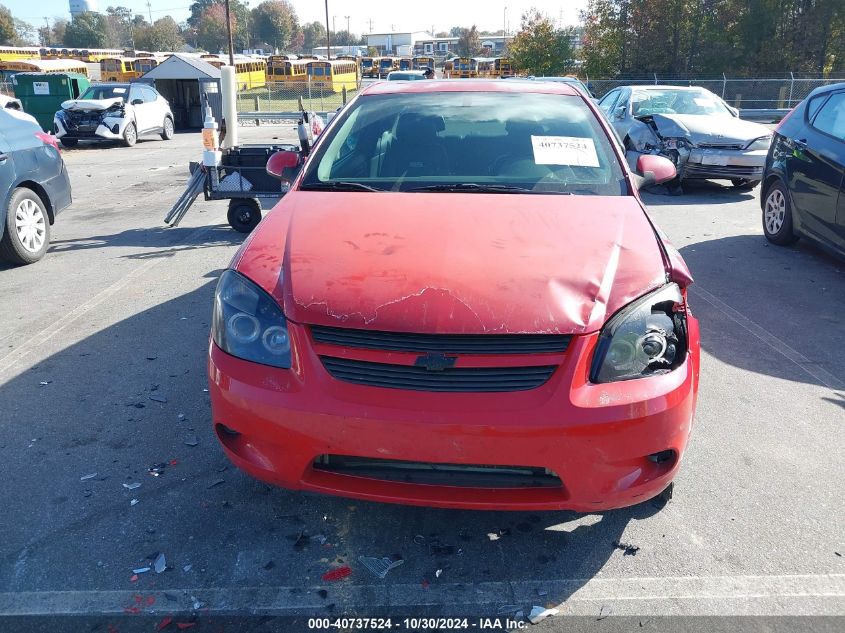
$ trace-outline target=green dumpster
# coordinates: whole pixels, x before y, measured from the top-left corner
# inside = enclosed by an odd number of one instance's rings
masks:
[[[12,75],[11,80],[14,87],[15,97],[21,101],[24,111],[34,116],[43,129],[47,132],[52,132],[54,115],[61,107],[62,102],[76,98],[87,89],[90,83],[88,78],[81,74],[75,73],[48,73],[25,72]]]

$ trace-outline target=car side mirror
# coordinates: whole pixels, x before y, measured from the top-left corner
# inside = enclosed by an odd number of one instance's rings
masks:
[[[144,103],[143,99],[137,98],[139,99],[133,99],[131,102],[132,105],[140,105]]]
[[[674,163],[665,157],[651,154],[644,154],[639,156],[636,164],[636,168],[638,177],[638,188],[641,189],[647,186],[664,183],[676,177],[677,173]]]
[[[266,165],[266,172],[270,175],[282,180],[289,180],[288,175],[283,172],[287,169],[293,169],[299,166],[300,162],[300,155],[292,151],[279,151],[270,156]]]

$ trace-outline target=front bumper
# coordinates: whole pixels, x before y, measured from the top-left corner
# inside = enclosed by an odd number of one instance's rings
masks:
[[[65,120],[55,116],[54,121],[55,136],[60,139],[63,138],[115,140],[119,140],[123,138],[123,133],[128,122],[127,119],[107,117],[95,124],[74,126]]]
[[[682,170],[681,177],[685,179],[744,179],[754,181],[761,180],[768,150],[743,150],[708,148],[695,148],[690,151],[689,156]]]
[[[600,385],[588,383],[589,367],[598,334],[574,337],[561,364],[545,385],[527,391],[503,393],[428,393],[349,384],[332,378],[321,365],[306,327],[289,323],[294,359],[292,370],[275,369],[234,358],[210,343],[209,384],[214,428],[230,460],[257,479],[280,486],[375,501],[453,508],[509,510],[569,510],[591,512],[633,505],[658,495],[675,477],[690,434],[697,392],[699,353],[697,321],[689,315],[690,354],[684,364],[669,374],[631,381]],[[563,484],[555,487],[474,487],[422,484],[330,472],[314,467],[315,458],[327,454],[442,464],[528,466],[552,470]],[[646,456],[665,450],[675,451],[673,459],[656,464]]]

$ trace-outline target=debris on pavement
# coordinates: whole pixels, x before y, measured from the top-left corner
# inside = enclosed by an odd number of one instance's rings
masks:
[[[617,541],[613,541],[612,545],[617,549],[623,550],[623,556],[632,555],[630,556],[636,555],[640,548],[631,544],[624,543]]]
[[[199,443],[198,437],[195,435],[191,435],[187,437],[186,437],[184,441],[184,444],[188,446],[194,447],[198,445]]]
[[[389,557],[379,558],[360,556],[358,560],[365,568],[380,579],[384,579],[389,571],[403,564],[405,559],[399,558],[393,558]]]
[[[167,398],[164,396],[156,394],[154,394],[149,396],[149,399],[156,402],[163,403],[167,403]]]
[[[322,580],[328,582],[341,580],[348,577],[352,574],[352,569],[348,566],[343,566],[338,568],[334,569],[328,571],[321,576]]]
[[[161,462],[163,463],[157,463],[152,466],[148,468],[147,473],[155,477],[158,477],[162,475],[167,467],[167,463]]]
[[[52,381],[40,381],[40,386],[46,386],[50,384],[51,384]]]
[[[183,567],[183,571],[186,572],[190,572],[192,568],[192,564],[188,564],[184,566]]]
[[[413,541],[416,545],[421,545],[425,544],[426,538],[422,535],[417,534],[419,535],[414,536]]]
[[[147,566],[147,567],[138,568],[132,570],[134,574],[139,574],[148,572],[152,569],[151,568]]]
[[[186,417],[185,414],[181,413],[178,414],[178,419],[181,421],[185,420]]]
[[[225,481],[224,479],[220,478],[215,480],[210,483],[208,487],[209,489],[217,486],[226,482]]]
[[[80,476],[80,481],[85,481],[93,479],[99,474],[95,471],[94,473],[88,474],[81,477]]]
[[[598,621],[602,620],[608,617],[612,613],[612,609],[607,605],[602,605],[597,620]]]
[[[133,574],[130,578],[130,582],[136,582],[139,578],[140,577],[136,574]]]
[[[533,606],[528,617],[529,621],[533,624],[537,624],[546,618],[557,615],[559,613],[558,609],[549,609],[539,606]]]
[[[194,610],[198,610],[206,605],[194,596],[191,596],[192,606]]]
[[[155,570],[157,574],[164,572],[166,568],[166,559],[164,553],[159,553],[155,560],[154,565]]]
[[[140,499],[134,498],[130,501],[130,506],[134,506],[138,504]]]
[[[161,620],[156,629],[157,631],[161,631],[168,627],[172,622],[172,617],[168,616],[167,616]]]
[[[488,533],[487,536],[489,540],[494,541],[498,540],[503,537],[510,535],[510,528],[504,528],[498,530],[495,532]]]
[[[443,571],[442,569],[437,569],[435,573],[435,577],[438,578],[442,575]]]
[[[140,487],[142,483],[134,482],[129,484],[123,483],[122,485],[125,489],[130,490],[134,490]]]

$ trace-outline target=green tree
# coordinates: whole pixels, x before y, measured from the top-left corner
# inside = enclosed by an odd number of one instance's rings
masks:
[[[225,11],[224,7],[220,4],[215,4],[206,8],[203,12],[197,25],[197,42],[200,47],[210,52],[228,51],[228,40]],[[235,17],[231,16],[233,24],[233,33],[235,26]]]
[[[555,76],[565,74],[575,63],[571,41],[572,29],[557,29],[551,19],[543,15],[534,8],[522,15],[521,29],[508,45],[509,55],[520,72],[541,76]]]
[[[315,47],[326,45],[326,31],[324,26],[318,20],[305,25],[302,30],[303,32],[303,38],[302,51],[309,54]]]
[[[289,49],[296,34],[299,30],[298,18],[292,5],[286,0],[268,0],[258,5],[251,13],[251,31],[255,39],[273,45],[278,49]]]
[[[143,50],[158,51],[178,51],[185,43],[180,27],[171,16],[166,16],[156,21],[151,25],[146,25],[136,30],[135,41],[136,47]]]
[[[460,56],[471,57],[478,55],[482,48],[478,31],[474,24],[470,29],[462,29],[458,36],[459,38],[456,46],[456,50]]]
[[[14,45],[17,37],[17,32],[15,28],[15,21],[10,11],[4,5],[0,5],[0,45]]]
[[[15,45],[20,46],[31,46],[38,43],[37,36],[37,31],[33,25],[23,20],[15,18],[14,23],[16,34]]]
[[[79,48],[107,48],[108,29],[105,17],[95,12],[84,12],[79,14],[67,25],[63,44],[68,47]]]

